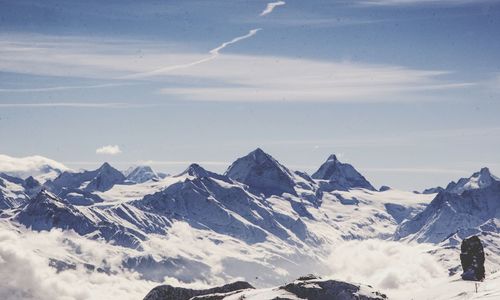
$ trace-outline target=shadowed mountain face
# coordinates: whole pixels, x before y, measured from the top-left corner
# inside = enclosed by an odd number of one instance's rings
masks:
[[[259,148],[243,157],[238,159],[228,168],[225,174],[230,178],[247,185],[252,189],[267,195],[280,195],[284,193],[295,194],[294,186],[293,173],[268,154]]]
[[[376,190],[352,165],[345,163],[340,162],[335,155],[331,155],[327,160],[311,177],[315,179],[324,180],[328,182],[328,189],[333,190],[348,190],[354,188],[363,188],[371,190]]]

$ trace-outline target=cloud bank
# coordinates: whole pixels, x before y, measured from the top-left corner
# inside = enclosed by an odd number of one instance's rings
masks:
[[[142,299],[145,295],[156,284],[138,279],[138,274],[122,271],[117,267],[119,260],[114,261],[115,258],[122,258],[118,253],[109,253],[106,246],[94,241],[90,241],[77,237],[75,233],[56,230],[38,233],[30,232],[17,232],[13,230],[6,229],[4,224],[0,224],[0,299],[9,300],[75,300],[98,299]],[[49,261],[45,254],[65,260],[71,255],[78,252],[81,257],[102,263],[107,260],[115,275],[108,275],[104,273],[91,272],[80,265],[75,268],[59,272],[49,266]]]
[[[97,149],[96,150],[96,154],[112,155],[116,155],[122,153],[121,149],[120,148],[118,145],[108,145],[106,146],[101,147]]]
[[[369,284],[384,291],[412,289],[417,288],[423,288],[428,285],[432,284],[435,279],[448,277],[447,272],[431,254],[426,253],[427,250],[425,245],[413,245],[389,241],[373,240],[368,240],[364,241],[352,241],[341,244],[333,249],[328,259],[328,264],[331,268],[332,275],[347,281]]]
[[[65,165],[54,160],[39,155],[17,158],[19,157],[13,157],[6,155],[0,154],[0,172],[9,174],[14,176],[18,176],[23,178],[27,177],[31,175],[36,176],[40,174],[47,173],[49,168],[55,169],[60,171],[64,171],[69,170]]]

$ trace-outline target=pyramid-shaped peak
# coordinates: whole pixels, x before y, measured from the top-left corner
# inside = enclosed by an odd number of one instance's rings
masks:
[[[114,169],[108,162],[104,162],[98,169],[99,170],[105,170]]]
[[[97,174],[101,174],[104,173],[109,174],[113,174],[114,176],[121,177],[125,178],[125,177],[122,172],[118,170],[112,166],[107,162],[105,162],[96,170]]]
[[[273,159],[272,156],[267,153],[260,148],[256,148],[256,149],[248,154],[248,156],[252,156],[256,161],[261,161],[269,159]]]
[[[209,172],[197,163],[192,163],[194,164],[189,165],[187,169],[179,175],[188,175],[198,177],[207,177],[209,176]]]
[[[335,162],[339,160],[338,159],[336,155],[334,154],[332,154],[328,157],[327,162],[331,161]]]
[[[294,187],[293,174],[289,169],[282,165],[275,159],[261,149],[259,147],[245,156],[237,159],[228,169],[225,174],[230,178],[243,183],[247,185],[255,190],[269,195],[274,194],[281,194],[284,192],[291,193],[295,193]]]
[[[372,190],[376,189],[351,165],[346,163],[342,163],[338,160],[336,155],[332,154],[328,158],[312,176],[315,179],[326,180],[334,184],[335,188],[339,189],[364,188]]]

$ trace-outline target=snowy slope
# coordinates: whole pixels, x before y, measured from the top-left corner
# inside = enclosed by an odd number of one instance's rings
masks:
[[[12,208],[16,208],[20,207],[24,205],[28,202],[30,197],[34,197],[42,188],[39,182],[31,176],[25,179],[20,178],[11,176],[4,173],[0,173],[0,210]]]
[[[439,193],[426,208],[426,209],[414,217],[402,223],[398,228],[395,234],[395,239],[402,239],[415,240],[419,242],[425,242],[438,243],[443,241],[455,234],[462,238],[485,231],[500,232],[496,220],[500,219],[500,182],[490,175],[489,171],[485,168],[479,172],[475,173],[469,178],[459,180],[458,183],[451,183],[446,190]]]

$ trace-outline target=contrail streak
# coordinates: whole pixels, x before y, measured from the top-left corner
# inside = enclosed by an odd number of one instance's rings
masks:
[[[210,56],[188,63],[169,66],[150,71],[132,74],[114,78],[116,80],[143,78],[166,73],[177,70],[187,68],[210,61],[218,57],[223,49],[231,45],[255,35],[261,28],[252,29],[245,35],[234,38],[232,40],[222,43],[217,47],[209,51]],[[44,92],[59,91],[75,89],[85,89],[100,88],[118,86],[123,86],[136,84],[138,83],[111,83],[105,84],[79,86],[62,86],[39,88],[13,89],[0,89],[0,93],[4,92],[11,93],[36,92]]]
[[[286,2],[284,1],[279,1],[275,2],[272,2],[267,4],[266,8],[264,9],[260,15],[260,16],[264,16],[271,13],[277,6],[281,6],[286,4]]]
[[[188,63],[170,66],[165,67],[151,71],[124,76],[119,79],[125,79],[142,78],[156,75],[161,74],[168,73],[175,70],[188,68],[196,65],[204,63],[210,61],[214,59],[220,55],[220,51],[229,46],[243,40],[251,37],[255,35],[256,33],[262,29],[260,28],[250,30],[246,35],[237,37],[227,42],[222,43],[221,45],[209,51],[210,56],[206,57],[205,58]]]

